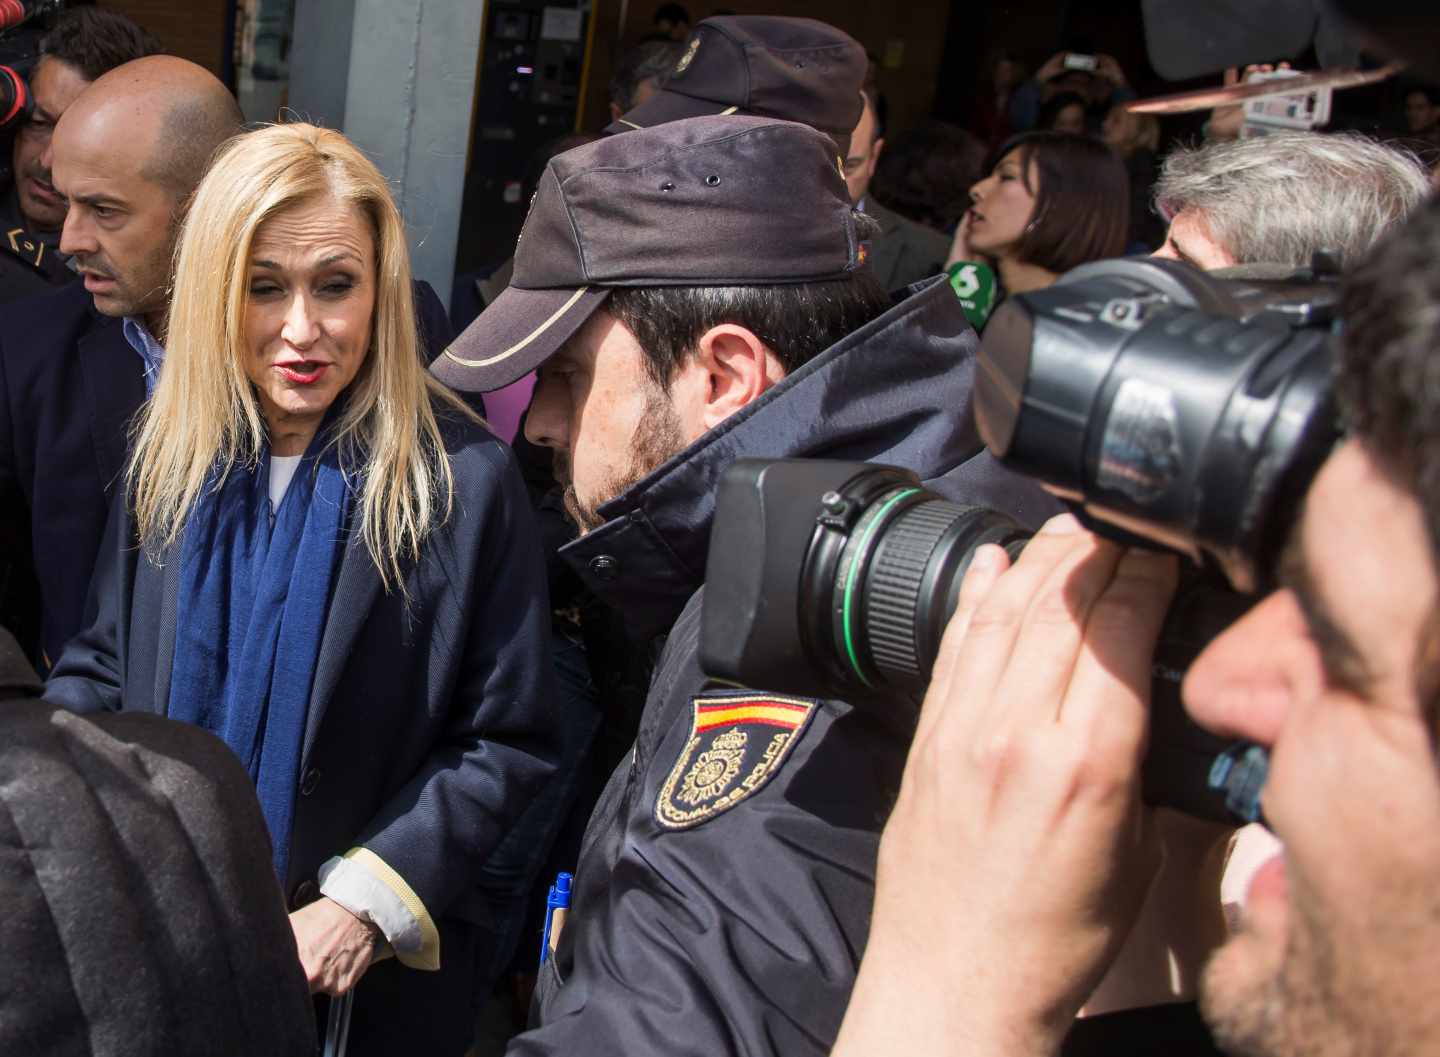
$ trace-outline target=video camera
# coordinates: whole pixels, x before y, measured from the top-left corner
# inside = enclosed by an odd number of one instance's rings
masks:
[[[11,179],[9,146],[15,133],[32,113],[34,104],[27,80],[39,58],[39,44],[44,32],[43,18],[60,11],[67,0],[0,0],[0,156],[0,188],[7,187]]]
[[[1270,585],[1305,491],[1340,435],[1333,392],[1331,335],[1339,289],[1334,263],[1319,255],[1311,269],[1278,279],[1214,278],[1176,262],[1143,257],[1081,265],[1047,289],[1012,296],[991,319],[978,354],[973,408],[982,436],[994,456],[1064,500],[1093,531],[1128,544],[1158,545],[1189,557],[1191,565],[1166,621],[1154,663],[1152,736],[1143,776],[1146,801],[1222,821],[1256,818],[1266,762],[1261,749],[1223,742],[1188,721],[1180,702],[1179,684],[1193,657]],[[906,470],[862,463],[796,460],[741,460],[721,478],[707,569],[700,661],[708,676],[752,687],[850,699],[922,695],[971,557],[980,544],[995,542],[1017,556],[1030,534],[1004,513],[946,502]]]

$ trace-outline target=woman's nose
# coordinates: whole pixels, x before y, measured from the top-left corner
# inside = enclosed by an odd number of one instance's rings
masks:
[[[287,310],[281,336],[288,343],[298,348],[304,348],[313,344],[319,334],[319,326],[313,314],[309,299],[302,293],[296,293]]]

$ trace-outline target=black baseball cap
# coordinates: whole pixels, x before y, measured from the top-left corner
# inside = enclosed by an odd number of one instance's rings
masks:
[[[613,134],[697,116],[741,113],[801,122],[831,135],[842,157],[848,152],[849,137],[860,120],[863,104],[860,94],[868,62],[863,46],[843,32],[816,19],[739,15],[709,17],[696,25],[682,47],[679,60],[661,90],[608,126],[604,132]]]
[[[520,378],[554,354],[618,286],[703,286],[770,285],[847,278],[862,263],[854,211],[828,136],[802,124],[747,116],[715,116],[678,121],[585,145],[553,158],[542,177],[518,241],[511,283],[431,366],[432,374],[453,388],[468,392],[491,392]]]

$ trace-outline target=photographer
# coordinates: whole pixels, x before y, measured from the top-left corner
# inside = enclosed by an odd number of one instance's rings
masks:
[[[5,267],[0,270],[0,304],[76,278],[57,253],[67,205],[51,182],[51,134],[64,111],[89,84],[116,66],[162,51],[158,40],[121,13],[84,6],[64,13],[39,42],[40,56],[28,80],[35,110],[13,133],[10,185],[0,200],[0,222],[8,236],[0,242]]]
[[[1038,128],[1043,107],[1058,95],[1071,92],[1080,97],[1086,111],[1085,120],[1088,128],[1098,132],[1100,120],[1112,105],[1134,99],[1135,93],[1118,62],[1108,54],[1088,55],[1062,51],[1052,56],[1038,69],[1033,77],[1021,83],[1012,93],[1009,109],[1011,127],[1016,133]]]
[[[1278,567],[1279,587],[1204,651],[1185,679],[1186,709],[1217,734],[1253,741],[1271,751],[1262,807],[1284,850],[1258,871],[1240,929],[1211,960],[1202,985],[1202,1010],[1226,1052],[1257,1057],[1327,1054],[1405,1055],[1434,1052],[1439,1036],[1434,952],[1440,933],[1434,885],[1440,866],[1440,753],[1437,746],[1436,606],[1440,604],[1440,394],[1433,351],[1440,339],[1440,201],[1434,200],[1385,239],[1345,285],[1339,389],[1351,432],[1312,481]],[[872,937],[836,1055],[1055,1053],[1061,1034],[1125,937],[1157,861],[1152,819],[1138,796],[1138,764],[1146,736],[1150,651],[1174,582],[1173,560],[1104,543],[1062,519],[1012,566],[994,550],[970,572],[937,665],[897,805],[883,839]],[[949,878],[948,906],[922,917],[914,912],[936,875]],[[982,860],[964,853],[978,839],[988,848]]]
[[[868,222],[853,210],[828,136],[796,123],[730,115],[672,122],[588,145],[552,160],[524,226],[511,285],[435,364],[434,373],[461,390],[489,390],[540,367],[526,436],[555,450],[557,474],[583,536],[560,551],[595,593],[618,611],[635,639],[664,638],[633,749],[615,771],[585,834],[569,917],[537,990],[539,1026],[512,1045],[512,1055],[825,1054],[835,1037],[867,932],[878,829],[899,781],[913,716],[890,706],[715,688],[698,670],[705,562],[719,474],[738,457],[798,455],[873,458],[909,467],[948,495],[1000,507],[1033,525],[1053,508],[1046,495],[993,463],[961,410],[970,396],[975,340],[947,283],[937,281],[892,306],[858,255]]]

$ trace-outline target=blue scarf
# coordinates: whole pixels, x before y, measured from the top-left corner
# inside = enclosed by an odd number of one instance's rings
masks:
[[[187,521],[181,547],[176,637],[168,709],[169,717],[198,725],[222,738],[247,768],[255,785],[273,844],[275,869],[282,882],[286,876],[292,821],[311,689],[328,609],[330,590],[344,537],[349,491],[333,445],[327,446],[327,429],[322,427],[312,442],[272,520],[268,488],[270,465],[268,448],[256,469],[233,468],[221,483],[211,479]]]

